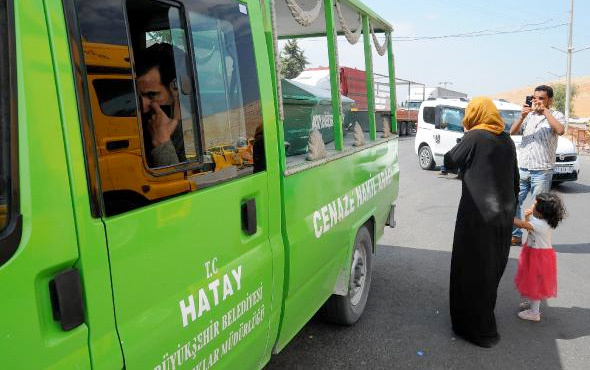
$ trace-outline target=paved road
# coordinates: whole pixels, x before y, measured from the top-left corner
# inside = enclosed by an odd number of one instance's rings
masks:
[[[507,269],[500,287],[496,314],[502,339],[493,349],[481,349],[454,337],[450,325],[448,305],[448,280],[452,237],[461,184],[453,175],[446,177],[419,169],[413,150],[413,136],[400,140],[400,159],[401,177],[397,227],[388,230],[379,243],[374,266],[372,290],[364,316],[353,328],[328,325],[318,317],[314,318],[283,351],[272,360],[267,369],[535,369],[590,369],[590,222],[590,156],[581,157],[581,176],[578,182],[560,185],[554,189],[564,197],[569,216],[554,233],[554,246],[558,253],[559,297],[542,305],[543,315],[541,323],[523,322],[516,317],[519,298],[511,283],[515,272],[519,248],[513,247]]]

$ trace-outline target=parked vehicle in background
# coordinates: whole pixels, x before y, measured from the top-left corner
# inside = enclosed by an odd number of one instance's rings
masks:
[[[368,113],[368,98],[366,78],[366,71],[344,66],[339,67],[340,94],[354,101],[346,119],[349,122],[358,122],[365,131],[369,131]],[[382,126],[382,122],[387,122],[391,121],[391,112],[390,83],[381,79],[373,81],[374,95],[375,115],[377,130],[381,132]],[[305,69],[294,81],[326,89],[330,87],[330,72],[328,67],[320,67]],[[405,135],[410,133],[408,128],[416,114],[408,109],[401,110],[402,119],[397,115],[397,129],[400,136]]]
[[[422,103],[419,113],[418,122],[418,127],[415,140],[415,152],[418,157],[419,166],[425,170],[431,170],[444,164],[444,155],[460,141],[464,133],[462,122],[468,99],[432,99]],[[556,151],[556,163],[554,168],[553,183],[559,183],[565,181],[576,181],[579,173],[579,166],[576,148],[571,141],[563,136],[558,137],[558,147]],[[521,115],[521,106],[502,100],[493,100],[505,124],[505,131],[509,132],[511,126]],[[518,135],[510,135],[515,143],[518,154],[522,137]]]
[[[423,100],[443,98],[449,99],[468,98],[468,94],[437,86],[439,87],[420,87],[416,86],[410,88],[410,100]]]
[[[418,118],[418,126],[415,141],[415,151],[418,156],[420,168],[430,170],[443,164],[444,155],[458,143],[462,137],[464,132],[462,121],[464,117],[464,113],[469,100],[465,98],[438,98],[424,101],[421,105]],[[514,104],[498,100],[493,100],[506,124],[505,130],[508,131],[512,124],[520,114],[520,107]]]
[[[556,151],[556,159],[553,171],[552,183],[557,184],[567,181],[575,181],[578,179],[580,168],[578,157],[578,153],[576,147],[571,140],[563,136],[558,136],[558,145]],[[511,135],[512,138],[516,145],[518,156],[522,135]]]
[[[398,129],[400,136],[409,135],[416,132],[416,128],[418,119],[418,114],[420,106],[423,102],[419,100],[406,100],[400,104],[396,110],[396,117],[398,125]]]

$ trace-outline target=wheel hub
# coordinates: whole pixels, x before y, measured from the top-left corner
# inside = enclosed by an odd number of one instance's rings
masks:
[[[357,305],[361,300],[365,287],[366,278],[367,272],[366,259],[366,255],[365,248],[362,247],[355,249],[351,268],[351,274],[349,288],[349,295],[352,305]]]
[[[420,153],[420,160],[422,167],[427,167],[430,161],[430,156],[427,150],[421,150]]]

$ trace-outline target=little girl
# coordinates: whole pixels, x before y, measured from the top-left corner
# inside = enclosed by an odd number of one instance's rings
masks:
[[[516,288],[527,300],[519,305],[524,310],[518,313],[520,319],[540,322],[540,313],[539,308],[541,300],[551,297],[556,297],[557,287],[556,254],[552,247],[552,231],[564,217],[565,211],[562,201],[557,195],[549,193],[541,193],[536,196],[536,200],[531,208],[525,211],[525,221],[514,218],[514,225],[528,230],[528,235],[522,249],[518,263],[518,269],[515,279]]]

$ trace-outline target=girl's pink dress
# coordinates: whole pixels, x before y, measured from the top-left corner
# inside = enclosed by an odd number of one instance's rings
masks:
[[[518,263],[518,270],[515,279],[516,288],[523,296],[533,300],[539,300],[557,296],[557,280],[556,257],[555,251],[552,247],[552,230],[548,223],[544,220],[532,216],[529,222],[533,227],[533,231],[529,232],[526,240],[523,246]]]

